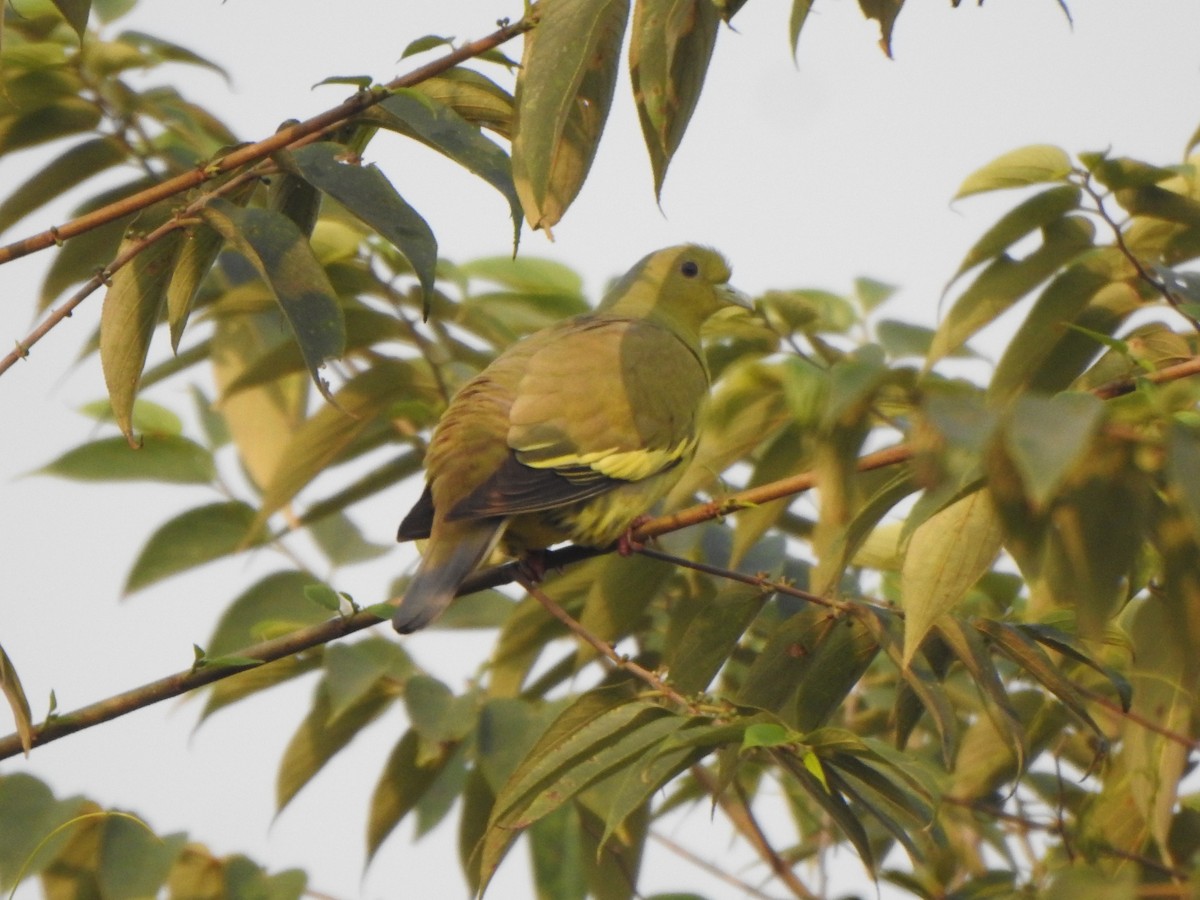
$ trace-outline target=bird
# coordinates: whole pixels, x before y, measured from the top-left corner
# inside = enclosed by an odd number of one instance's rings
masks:
[[[455,394],[436,426],[425,457],[425,490],[398,527],[399,542],[428,538],[419,565],[393,615],[393,627],[403,635],[422,629],[443,613],[465,579],[500,545],[510,555],[522,559],[563,541],[602,549],[616,542],[672,488],[695,453],[703,407],[712,381],[700,341],[701,326],[715,313],[729,305],[751,309],[748,298],[728,284],[732,271],[722,254],[703,245],[683,244],[648,254],[616,282],[593,311],[563,320],[514,343]]]

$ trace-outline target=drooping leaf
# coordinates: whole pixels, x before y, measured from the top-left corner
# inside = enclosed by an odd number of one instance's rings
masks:
[[[794,0],[789,20],[789,37],[794,59],[798,54],[798,44],[801,32],[810,12],[813,0]]]
[[[48,163],[40,171],[26,179],[0,204],[0,231],[5,230],[18,221],[87,179],[120,163],[126,158],[126,150],[114,137],[106,136],[87,140],[75,145]]]
[[[988,492],[979,489],[928,519],[914,532],[909,542],[901,576],[901,594],[906,615],[903,661],[906,666],[910,663],[929,630],[940,617],[950,612],[992,564],[1000,548],[1003,535],[1000,522]]]
[[[303,355],[314,383],[328,397],[330,391],[318,371],[328,359],[341,357],[345,345],[345,324],[338,298],[323,269],[315,258],[305,237],[287,217],[279,213],[259,208],[243,209],[227,201],[216,200],[201,212],[204,222],[248,260],[267,284],[283,312]]]
[[[447,747],[434,756],[420,753],[421,741],[416,731],[410,729],[404,733],[391,752],[377,782],[371,801],[367,833],[367,862],[373,858],[384,841],[406,815],[413,811],[421,800],[436,782],[439,775],[453,758],[452,748]]]
[[[55,6],[78,36],[80,41],[83,41],[91,5],[91,0],[51,0]]]
[[[34,728],[31,710],[19,677],[16,670],[4,648],[0,644],[0,693],[4,694],[11,712],[23,751],[27,757],[32,747]]]
[[[182,232],[176,230],[150,245],[117,271],[105,296],[101,316],[99,349],[105,382],[117,424],[132,444],[134,440],[132,426],[132,410],[145,364],[152,335],[160,319],[170,278],[182,246]],[[152,213],[143,219],[147,228],[154,228],[162,219]],[[124,244],[124,248],[135,246],[141,237],[133,234]]]
[[[181,250],[167,290],[167,314],[173,350],[178,353],[179,345],[201,282],[208,273],[220,252],[224,242],[218,233],[207,227],[198,225],[187,229]]]
[[[241,391],[218,402],[219,412],[237,447],[239,458],[254,485],[261,490],[274,478],[282,453],[305,416],[309,394],[309,381],[303,374],[275,379],[252,390]],[[265,313],[217,316],[212,356],[213,371],[218,390],[223,391],[237,382],[262,359],[282,344],[291,344],[281,312],[273,310]]]
[[[86,481],[145,480],[185,484],[207,484],[216,475],[212,455],[208,450],[181,436],[148,434],[143,435],[138,446],[132,449],[124,438],[101,439],[73,448],[37,471],[41,474]]]
[[[960,186],[954,198],[958,199],[977,193],[1049,182],[1062,181],[1072,170],[1071,158],[1060,148],[1049,145],[1030,145],[1004,154],[970,175]]]
[[[1039,284],[1092,246],[1094,229],[1089,221],[1077,216],[1066,216],[1042,228],[1042,245],[1022,259],[1014,260],[1004,253],[995,258],[960,295],[938,329],[926,363],[927,368],[957,349],[980,329],[994,320]]]
[[[211,656],[218,657],[236,654],[249,646],[325,621],[330,615],[305,597],[305,589],[317,582],[310,574],[286,570],[268,575],[247,589],[230,603],[218,621],[212,634],[204,645]],[[289,656],[218,681],[211,686],[201,716],[201,722],[223,707],[311,670],[321,664],[321,654]]]
[[[1080,352],[1067,352],[1067,345],[1081,345],[1080,335],[1066,327],[1076,321],[1092,300],[1109,282],[1104,274],[1082,265],[1072,265],[1051,280],[1034,301],[1034,305],[1003,353],[988,387],[988,396],[1000,407],[1005,406],[1018,392],[1036,382],[1042,391],[1054,392],[1064,389],[1078,377],[1090,356],[1094,356],[1097,348],[1093,347],[1090,355],[1081,357]]]
[[[367,725],[380,715],[398,697],[394,691],[378,688],[369,691],[339,715],[333,717],[327,687],[322,683],[317,688],[313,706],[290,740],[282,758],[276,781],[276,810],[282,810],[315,775]]]
[[[1087,450],[1104,414],[1103,402],[1090,393],[1067,392],[1050,397],[1027,393],[1016,400],[1004,430],[1005,444],[1024,482],[1029,497],[1036,507],[1046,506],[1073,465]]]
[[[483,136],[478,128],[472,125],[450,106],[438,102],[415,90],[400,90],[373,108],[377,115],[374,119],[384,126],[410,135],[426,143],[484,180],[504,196],[509,205],[514,228],[514,253],[518,244],[523,213],[513,180],[510,159],[503,149]]]
[[[281,447],[273,476],[264,489],[258,521],[263,523],[273,513],[292,500],[299,491],[321,472],[337,461],[359,436],[375,423],[376,417],[398,400],[430,395],[434,389],[427,374],[406,360],[389,360],[381,362],[349,381],[334,397],[334,405],[324,406],[297,428],[288,441]]]
[[[512,164],[514,181],[528,222],[534,229],[554,227],[579,192],[592,162],[610,107],[617,74],[618,56],[629,11],[629,0],[544,0],[539,5],[539,24],[526,38],[522,67],[517,83]]]
[[[1023,237],[1047,226],[1078,208],[1082,191],[1071,184],[1051,188],[1024,201],[1000,218],[969,250],[952,279],[951,283],[971,268],[1002,253]]]
[[[656,197],[661,199],[662,186],[671,160],[679,147],[701,92],[715,43],[720,22],[718,8],[709,0],[637,0],[634,7],[629,62],[635,102],[645,142],[650,155]]]
[[[859,0],[859,5],[864,17],[878,21],[880,30],[880,45],[888,57],[892,57],[892,34],[895,22],[905,0]]]
[[[182,46],[147,33],[134,30],[126,30],[118,34],[116,40],[127,45],[135,47],[140,51],[156,60],[191,65],[207,69],[223,77],[227,82],[231,81],[228,71],[216,63]]]
[[[377,167],[359,165],[347,158],[347,147],[329,142],[319,142],[299,148],[281,157],[284,165],[292,168],[307,181],[342,204],[349,211],[395,246],[412,265],[426,298],[426,305],[433,288],[437,258],[437,243],[432,231],[422,217],[405,201]]]
[[[236,552],[248,545],[248,535],[253,539],[260,536],[250,531],[256,515],[254,509],[239,500],[210,504],[187,511],[166,522],[153,533],[141,550],[127,577],[123,592],[127,595],[180,572]]]
[[[507,91],[485,76],[470,69],[457,67],[448,70],[415,86],[414,90],[452,109],[468,122],[494,131],[507,139],[511,138],[514,113],[514,99]]]

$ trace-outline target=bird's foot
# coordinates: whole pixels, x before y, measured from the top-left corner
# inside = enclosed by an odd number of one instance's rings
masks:
[[[645,546],[645,542],[634,539],[634,532],[653,517],[645,515],[640,515],[633,520],[625,532],[617,541],[617,551],[620,556],[627,557],[640,550]]]
[[[547,569],[547,558],[545,550],[528,550],[517,561],[517,567],[522,577],[532,584],[538,584],[544,580]]]

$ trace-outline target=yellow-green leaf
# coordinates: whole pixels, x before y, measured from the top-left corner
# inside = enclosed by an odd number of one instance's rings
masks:
[[[363,166],[346,158],[347,147],[330,142],[319,142],[300,148],[280,157],[282,164],[290,168],[314,186],[335,199],[360,220],[376,231],[400,251],[412,266],[425,294],[426,304],[433,290],[437,257],[437,244],[433,233],[426,222],[399,194],[379,169],[373,165]]]
[[[634,96],[644,139],[651,158],[656,197],[660,197],[663,182],[670,162],[680,144],[701,92],[715,43],[720,19],[717,7],[709,0],[636,0],[633,17],[629,63]]]
[[[205,222],[251,263],[267,284],[283,312],[304,357],[312,379],[327,398],[330,391],[318,371],[325,361],[343,355],[345,344],[345,326],[341,306],[324,270],[314,256],[306,238],[291,220],[279,213],[261,208],[243,209],[225,200],[216,200],[201,213]]]
[[[578,193],[590,168],[610,107],[617,75],[618,57],[629,9],[629,0],[541,0],[537,27],[527,37],[517,86],[512,159],[514,181],[528,221],[533,228],[550,228],[557,223]]]
[[[168,284],[182,245],[182,231],[173,231],[141,252],[114,275],[102,307],[100,330],[100,355],[105,381],[117,424],[132,443],[132,411],[153,333],[160,319]],[[139,240],[133,236],[123,245],[127,247]],[[147,224],[156,224],[154,215]]]
[[[956,199],[983,192],[1063,180],[1072,170],[1071,158],[1060,148],[1050,145],[1030,145],[1004,154],[970,175],[960,186],[955,196]]]
[[[217,502],[187,511],[161,525],[147,541],[127,577],[123,593],[129,594],[166,578],[202,564],[236,552],[246,546],[254,519],[254,509],[241,501]],[[262,537],[253,533],[254,538]]]
[[[12,712],[16,730],[24,752],[27,757],[32,747],[34,727],[31,710],[18,674],[3,646],[0,646],[0,690],[4,695]]]
[[[968,495],[925,521],[912,535],[901,573],[901,595],[906,614],[903,661],[908,666],[928,631],[939,617],[951,611],[967,592],[990,567],[1000,549],[1003,535],[998,517],[988,492],[981,490]]]
[[[145,434],[136,448],[131,448],[125,439],[117,437],[90,442],[71,449],[40,469],[37,473],[85,481],[143,480],[185,484],[207,484],[216,474],[211,452],[185,437],[172,435]]]

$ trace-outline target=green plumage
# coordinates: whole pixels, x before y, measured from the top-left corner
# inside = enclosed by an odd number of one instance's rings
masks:
[[[727,283],[731,271],[716,251],[686,244],[646,256],[608,293],[595,312],[569,319],[536,333],[509,348],[458,392],[436,427],[426,459],[426,491],[400,525],[399,540],[429,538],[421,564],[392,620],[402,634],[424,627],[443,611],[465,579],[500,542],[514,556],[567,540],[587,546],[609,546],[671,489],[694,454],[699,420],[710,382],[700,343],[700,327],[714,312],[729,304],[749,306]]]

